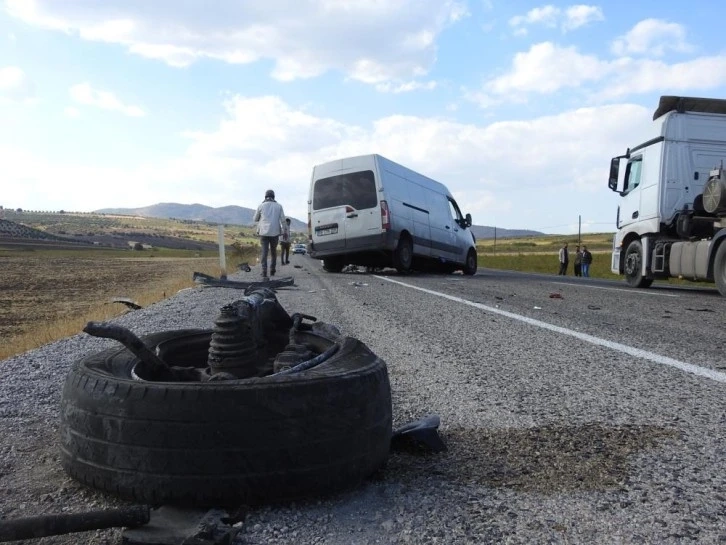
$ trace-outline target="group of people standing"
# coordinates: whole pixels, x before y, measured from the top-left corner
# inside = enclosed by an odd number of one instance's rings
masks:
[[[281,204],[276,201],[274,191],[270,189],[266,191],[264,200],[258,207],[253,219],[257,224],[257,230],[261,243],[261,254],[260,258],[263,280],[268,279],[268,254],[270,258],[270,265],[269,270],[270,276],[274,276],[276,272],[277,256],[277,247],[279,242],[281,249],[281,265],[290,264],[289,255],[291,243],[290,236],[290,218],[286,218]]]
[[[574,260],[574,276],[589,277],[590,266],[593,258],[591,252],[587,250],[587,247],[583,244],[582,249],[577,245]],[[568,244],[566,242],[559,251],[559,275],[566,275],[569,262],[569,255]]]

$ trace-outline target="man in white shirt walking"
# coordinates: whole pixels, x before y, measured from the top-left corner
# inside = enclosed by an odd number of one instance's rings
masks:
[[[257,232],[260,237],[261,243],[261,257],[262,275],[263,279],[267,279],[267,262],[268,252],[270,255],[270,275],[274,277],[276,270],[277,244],[285,226],[285,217],[283,209],[279,203],[275,201],[275,192],[271,189],[266,191],[265,195],[265,199],[258,207],[253,219],[257,224]]]

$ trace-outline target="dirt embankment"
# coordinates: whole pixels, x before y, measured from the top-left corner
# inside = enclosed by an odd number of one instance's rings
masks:
[[[135,299],[158,288],[158,299],[171,295],[162,291],[172,281],[186,279],[191,283],[193,270],[206,271],[218,261],[214,258],[186,259],[134,259],[94,258],[45,257],[4,257],[0,282],[0,338],[7,341],[22,334],[45,328],[50,323],[82,315],[91,309],[105,303],[117,306],[122,311],[123,305],[108,303],[114,297],[126,297]]]

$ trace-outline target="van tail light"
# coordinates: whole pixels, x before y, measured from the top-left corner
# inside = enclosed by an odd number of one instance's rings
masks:
[[[390,229],[391,225],[390,220],[390,214],[388,206],[387,201],[384,200],[380,201],[381,217],[382,229],[386,231]]]
[[[311,242],[312,240],[312,227],[311,214],[312,213],[308,212],[308,220],[307,224],[308,230],[308,237]]]

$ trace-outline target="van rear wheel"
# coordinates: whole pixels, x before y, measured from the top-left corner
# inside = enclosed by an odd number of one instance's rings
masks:
[[[405,273],[410,271],[413,261],[413,243],[409,235],[402,235],[394,252],[394,266],[399,273]]]

